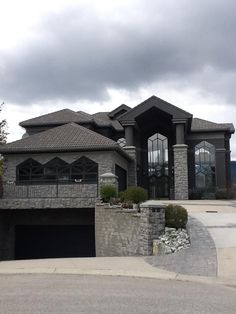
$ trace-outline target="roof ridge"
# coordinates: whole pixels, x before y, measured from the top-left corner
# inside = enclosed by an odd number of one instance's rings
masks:
[[[40,115],[36,117],[31,118],[20,122],[19,124],[22,125],[20,124],[31,120],[32,120],[43,117],[45,117],[52,114],[58,113],[63,111],[67,111],[76,113],[76,112],[68,108],[65,108],[55,111],[47,113],[46,114]]]
[[[64,108],[64,109],[59,110],[42,115],[32,118],[23,121],[19,123],[20,126],[25,127],[41,125],[52,125],[65,124],[72,121],[77,122],[84,122],[80,120],[84,120],[85,123],[86,122],[92,120],[92,118],[84,113],[82,113],[78,114],[77,112],[73,110],[68,108]]]
[[[149,98],[152,98],[160,100],[174,108],[176,108],[184,113],[186,113],[192,116],[192,114],[185,110],[183,110],[183,109],[176,106],[172,104],[167,101],[164,100],[159,97],[155,96],[157,95],[153,95]]]
[[[92,115],[88,113],[81,110],[74,112],[77,114],[81,114],[86,116],[87,117],[92,119]]]

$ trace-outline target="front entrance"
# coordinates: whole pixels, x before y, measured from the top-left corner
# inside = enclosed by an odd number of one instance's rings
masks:
[[[159,133],[155,133],[155,134],[148,138],[148,171],[149,193],[149,198],[153,199],[164,198],[169,198],[169,165],[168,142],[168,138]]]
[[[90,257],[95,256],[95,234],[94,225],[23,225],[17,225],[15,228],[15,259],[26,259],[47,258],[70,257]]]

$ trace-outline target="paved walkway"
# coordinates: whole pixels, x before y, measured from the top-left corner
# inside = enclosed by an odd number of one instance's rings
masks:
[[[211,236],[215,244],[217,256],[217,277],[227,281],[236,281],[236,200],[187,200],[185,201],[163,201],[163,203],[173,203],[182,205],[187,209],[190,215],[202,223]],[[187,271],[192,268],[185,265]],[[181,266],[178,266],[178,270],[182,271]],[[199,245],[204,244],[200,240]],[[183,255],[188,254],[186,251]],[[183,257],[183,261],[185,264],[185,260]],[[192,270],[195,271],[193,266]]]
[[[151,256],[144,259],[153,266],[161,268],[165,270],[170,271],[177,273],[189,275],[202,276],[217,276],[217,257],[215,245],[213,240],[208,231],[201,222],[194,218],[190,216],[188,222],[188,226],[191,242],[191,247],[172,254],[157,256]]]

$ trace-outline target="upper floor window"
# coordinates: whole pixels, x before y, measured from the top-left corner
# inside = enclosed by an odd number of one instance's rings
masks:
[[[17,182],[22,183],[29,183],[33,184],[44,183],[97,183],[98,173],[98,164],[88,158],[83,156],[71,164],[69,164],[57,157],[51,160],[43,165],[31,158],[18,165],[16,169],[17,173]]]
[[[98,169],[98,164],[93,161],[85,157],[82,157],[77,160],[71,165],[71,179],[77,181],[75,182],[93,183],[97,183]]]
[[[28,159],[19,165],[17,167],[17,181],[22,181],[26,182],[33,181],[42,181],[44,172],[43,170],[43,166],[38,162],[31,158],[29,159]]]
[[[68,181],[70,178],[70,168],[68,164],[64,161],[57,157],[56,157],[44,165],[44,174],[45,180],[49,181],[53,181],[57,180],[62,181]]]

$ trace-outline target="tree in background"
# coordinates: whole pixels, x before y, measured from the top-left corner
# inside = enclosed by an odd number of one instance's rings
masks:
[[[7,140],[7,136],[8,134],[6,130],[7,128],[7,123],[6,119],[2,119],[4,120],[0,120],[0,145],[5,144]],[[0,177],[1,179],[3,168],[3,160],[0,154]],[[2,106],[4,105],[4,102],[2,102],[2,104],[0,106],[0,114],[2,110]]]
[[[8,134],[6,130],[7,128],[7,123],[6,119],[4,119],[0,121],[0,145],[3,144],[5,144],[7,140],[7,136]],[[2,104],[0,106],[0,114],[2,110],[2,106],[4,105],[4,102],[2,102]]]

